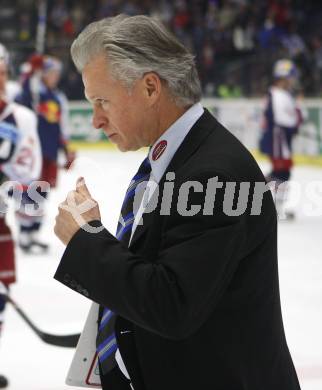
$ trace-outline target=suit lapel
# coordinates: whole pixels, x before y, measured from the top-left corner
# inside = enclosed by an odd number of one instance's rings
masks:
[[[203,114],[194,125],[189,132],[176,152],[161,179],[159,185],[159,195],[162,194],[162,190],[165,180],[166,174],[169,172],[174,172],[187,161],[192,154],[197,150],[208,135],[216,126],[217,122],[215,118],[211,115],[206,108]],[[134,246],[141,237],[143,237],[159,213],[160,203],[160,196],[156,193],[154,194],[158,197],[157,206],[152,212],[143,214],[143,224],[137,226],[129,246],[130,248]],[[156,201],[152,199],[152,203]]]

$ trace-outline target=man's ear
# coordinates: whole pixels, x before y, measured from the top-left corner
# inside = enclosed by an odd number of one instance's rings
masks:
[[[150,73],[146,73],[143,77],[143,85],[147,99],[150,101],[151,105],[155,103],[158,100],[161,93],[162,88],[162,84],[160,78],[157,74],[153,72],[148,72]]]

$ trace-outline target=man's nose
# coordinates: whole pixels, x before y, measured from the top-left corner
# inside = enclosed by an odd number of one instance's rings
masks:
[[[94,128],[99,129],[103,127],[103,126],[107,124],[108,120],[105,115],[102,114],[99,109],[94,107],[93,112],[92,123],[94,127]]]

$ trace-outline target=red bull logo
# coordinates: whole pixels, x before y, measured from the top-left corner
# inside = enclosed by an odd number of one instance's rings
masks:
[[[40,103],[38,107],[38,113],[45,118],[47,122],[52,123],[57,123],[60,121],[61,113],[59,104],[56,101],[52,100],[48,100],[48,101]]]

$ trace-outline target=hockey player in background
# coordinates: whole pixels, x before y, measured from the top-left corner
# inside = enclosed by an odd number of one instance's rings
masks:
[[[277,212],[280,218],[294,219],[294,212],[284,210],[284,206],[287,193],[287,182],[289,181],[293,165],[292,150],[292,142],[294,135],[296,135],[299,127],[302,122],[302,115],[294,95],[294,91],[298,77],[297,69],[292,61],[285,59],[281,59],[276,62],[274,66],[273,73],[274,81],[268,92],[264,114],[264,122],[262,136],[260,140],[260,150],[269,157],[272,166],[270,174],[266,177],[267,181],[271,183],[271,188],[275,197],[275,201]]]
[[[3,316],[6,303],[2,294],[9,290],[9,285],[15,282],[16,278],[14,256],[14,245],[11,231],[6,222],[7,203],[6,200],[9,192],[22,195],[27,189],[31,182],[39,178],[41,166],[41,153],[40,144],[37,132],[37,119],[33,112],[25,107],[9,101],[6,95],[6,87],[8,75],[9,56],[7,51],[4,46],[0,44],[0,285],[1,289],[0,294],[0,334],[3,321]],[[7,387],[8,381],[4,376],[0,375],[0,388]],[[21,207],[24,205],[24,200],[21,195],[17,197]]]
[[[34,110],[38,118],[38,132],[41,144],[43,158],[43,162],[40,180],[49,183],[51,188],[56,187],[58,165],[57,164],[59,150],[63,150],[66,158],[64,167],[68,169],[75,158],[75,154],[69,150],[67,132],[68,124],[68,113],[67,100],[65,96],[57,87],[59,81],[61,76],[62,64],[57,58],[50,56],[33,55],[24,66],[25,73],[22,79],[22,92],[16,97],[16,101]],[[49,246],[38,239],[38,234],[44,217],[37,217],[31,218],[20,211],[17,215],[20,226],[20,233],[19,244],[22,249],[27,252],[39,251],[46,251]],[[47,193],[45,192],[40,195],[46,197]]]

